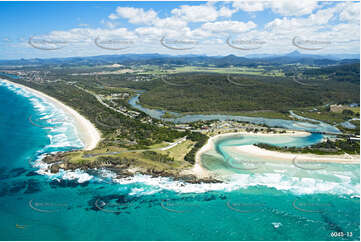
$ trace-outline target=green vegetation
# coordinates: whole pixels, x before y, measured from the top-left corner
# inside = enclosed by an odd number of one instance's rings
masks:
[[[292,78],[237,75],[233,75],[228,78],[227,75],[220,74],[198,73],[183,73],[181,74],[168,75],[166,83],[159,79],[148,82],[146,86],[147,90],[140,98],[140,102],[149,106],[156,107],[160,107],[167,110],[184,113],[227,112],[232,113],[247,112],[251,111],[256,112],[266,113],[271,111],[281,113],[285,113],[289,110],[312,106],[319,106],[329,103],[350,103],[359,101],[359,84],[348,82],[339,82],[334,80],[330,80],[326,82],[320,82],[318,86],[313,88],[301,85],[291,80]]]
[[[155,124],[142,122],[141,120],[145,117],[144,113],[135,118],[131,118],[104,107],[104,106],[97,101],[95,97],[75,87],[64,82],[60,82],[44,84],[39,84],[23,82],[24,84],[41,91],[49,95],[54,97],[77,110],[81,114],[88,118],[102,133],[104,138],[99,147],[100,148],[113,145],[130,149],[143,149],[154,144],[160,143],[164,141],[171,142],[174,140],[185,136],[184,132],[180,132],[167,127],[161,127]]]
[[[189,153],[187,153],[184,159],[190,163],[193,164],[195,163],[195,158],[197,151],[207,143],[209,137],[208,136],[201,133],[193,132],[187,134],[187,139],[192,140],[190,141],[196,142],[195,144]]]
[[[358,119],[360,118],[360,107],[350,107],[347,105],[331,105],[337,107],[323,106],[311,109],[309,108],[305,109],[301,109],[293,112],[296,114],[308,118],[318,120],[334,125],[341,131],[346,134],[360,135],[360,120],[351,120],[355,118]],[[357,127],[354,129],[350,129],[342,126],[341,123],[346,121],[350,121],[349,122]]]
[[[147,151],[143,152],[144,157],[153,161],[161,162],[162,163],[173,162],[174,160],[174,158],[172,158],[167,155],[160,154],[156,152],[152,151]]]
[[[124,172],[129,168],[137,168],[144,172],[151,170],[161,172],[167,172],[171,174],[177,174],[182,169],[189,167],[189,162],[179,161],[174,159],[166,155],[160,154],[157,152],[152,151],[136,152],[121,153],[116,155],[104,155],[93,157],[88,158],[84,158],[81,151],[74,151],[74,152],[58,155],[59,157],[55,160],[62,160],[66,162],[64,162],[65,168],[75,169],[80,168],[82,169],[87,168],[93,169],[103,167]]]
[[[283,147],[262,143],[255,144],[259,147],[268,150],[285,152],[300,153],[310,153],[314,154],[323,155],[332,154],[332,155],[348,153],[349,154],[360,154],[360,142],[355,140],[347,139],[339,139],[332,141],[328,139],[327,141],[302,148],[292,147],[286,147],[288,146]]]
[[[348,120],[350,116],[347,116],[341,113],[337,113],[331,112],[326,109],[322,109],[316,112],[308,111],[294,111],[295,114],[308,118],[319,120],[330,124],[336,124]]]
[[[296,110],[307,107],[321,106],[328,103],[359,103],[359,64],[346,64],[337,66],[321,67],[314,65],[265,64],[257,64],[231,65],[237,58],[232,56],[222,59],[230,65],[215,63],[202,63],[187,65],[164,63],[158,63],[156,58],[153,65],[145,64],[139,64],[132,66],[123,65],[117,69],[103,66],[77,68],[73,67],[53,70],[47,77],[64,80],[68,82],[75,82],[80,86],[97,94],[108,95],[115,92],[122,92],[126,91],[133,96],[135,88],[147,91],[140,98],[141,104],[147,107],[158,108],[183,113],[199,113],[204,114],[213,113],[289,119],[287,111],[291,109]],[[292,80],[295,68],[305,84],[311,80],[315,86],[301,85]],[[125,70],[130,69],[136,72],[130,73],[106,74],[108,70]],[[130,109],[126,99],[113,101]],[[68,75],[73,73],[81,74],[83,69],[88,75]],[[164,117],[172,119],[173,115],[166,113]],[[103,74],[92,75],[96,71]]]
[[[308,109],[301,109],[297,111],[294,111],[295,114],[308,118],[319,120],[330,124],[335,124],[343,122],[349,120],[353,118],[359,118],[360,113],[359,112],[359,107],[355,108],[347,107],[342,111],[338,112],[335,112],[330,110],[330,106],[322,106],[315,109],[306,108]]]
[[[162,118],[167,119],[174,118],[177,116],[168,112],[165,112],[162,116]]]
[[[175,160],[180,161],[182,161],[186,160],[184,158],[187,153],[192,149],[195,143],[196,142],[194,142],[190,140],[185,140],[185,141],[165,151],[160,151],[160,153],[167,154],[167,155]]]
[[[166,70],[159,69],[159,67],[155,66],[150,67],[148,66],[141,72],[138,74],[167,74],[186,73],[193,72],[210,73],[229,74],[227,73],[234,74],[256,75],[275,76],[284,76],[282,70],[275,68],[271,66],[265,66],[257,65],[259,66],[246,67],[248,66],[238,67],[221,67],[209,66],[205,67],[201,66],[167,66]]]
[[[82,62],[82,59],[65,62],[57,62],[53,65],[36,65],[13,67],[21,72],[23,78],[12,80],[43,92],[69,105],[96,125],[102,134],[102,141],[93,151],[75,151],[63,154],[69,168],[85,167],[92,168],[103,167],[124,168],[139,167],[146,171],[163,171],[177,173],[195,163],[196,152],[208,141],[208,136],[199,132],[181,131],[175,129],[175,124],[154,119],[139,111],[132,108],[127,101],[140,90],[146,91],[140,97],[141,105],[153,108],[160,108],[185,114],[189,113],[238,115],[271,118],[291,119],[288,111],[291,109],[302,116],[337,124],[359,116],[359,108],[348,108],[338,112],[330,110],[324,104],[342,104],[359,103],[359,64],[336,65],[329,66],[338,62],[323,61],[318,65],[312,60],[297,65],[284,62],[282,58],[273,62],[251,60],[234,56],[218,58],[198,57],[194,58],[182,57],[172,58],[149,57],[139,60],[125,57],[123,65],[112,65],[113,62],[96,59]],[[284,149],[291,152],[303,152],[340,154],[343,152],[354,153],[359,143],[348,140],[336,140],[301,149],[289,147],[273,147],[262,144],[271,149]],[[255,126],[244,123],[232,123],[232,130],[276,132],[268,127]],[[182,129],[208,130],[205,134],[211,134],[211,121],[193,122]],[[314,86],[301,85],[293,80],[295,67],[304,83],[312,81]],[[187,135],[187,140],[167,150],[161,150],[170,143]],[[356,130],[350,130],[340,126],[340,130],[351,134],[359,133],[359,121],[353,120],[349,121],[357,126]],[[162,118],[175,118],[172,113],[166,112]],[[34,73],[44,78],[31,78]],[[221,132],[216,127],[213,132]]]
[[[354,64],[347,64],[335,66],[319,68],[317,69],[308,69],[303,72],[304,75],[309,76],[318,76],[323,75],[328,76],[334,80],[338,81],[339,82],[349,82],[357,84],[361,83],[360,82],[360,66],[359,62]]]
[[[61,160],[65,161],[61,168],[68,169],[87,168],[91,169],[99,167],[106,167],[120,171],[125,172],[127,168],[138,167],[145,173],[162,172],[169,174],[179,174],[179,171],[189,166],[188,162],[184,161],[184,155],[193,147],[193,142],[187,142],[187,146],[179,149],[181,147],[175,147],[168,151],[161,151],[160,148],[167,146],[169,142],[172,142],[186,135],[186,133],[175,130],[172,126],[157,120],[152,119],[140,111],[138,116],[129,117],[105,107],[92,95],[84,90],[104,96],[106,99],[113,93],[118,93],[131,92],[131,90],[120,88],[114,88],[108,87],[102,88],[98,86],[92,88],[90,83],[87,83],[80,77],[76,86],[66,81],[50,82],[41,83],[37,82],[29,82],[18,80],[17,82],[38,90],[54,97],[72,107],[92,122],[102,133],[102,139],[99,145],[93,151],[75,151],[63,154]],[[127,104],[127,99],[114,99],[121,105]],[[54,172],[59,168],[59,164],[53,167]],[[148,149],[157,149],[156,151]],[[178,157],[177,161],[174,157]]]

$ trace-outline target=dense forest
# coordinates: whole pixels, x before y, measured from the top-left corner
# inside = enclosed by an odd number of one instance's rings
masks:
[[[341,82],[349,82],[357,84],[361,83],[360,82],[360,63],[353,63],[355,64],[350,64],[340,65],[336,66],[324,67],[317,69],[309,69],[304,71],[303,74],[308,76],[327,75],[332,77],[332,79]]]
[[[317,80],[313,82],[314,86],[301,85],[297,82],[293,81],[291,77],[277,77],[234,75],[228,76],[224,74],[204,73],[184,73],[170,75],[142,84],[133,84],[133,88],[141,88],[149,90],[139,98],[142,103],[151,106],[164,108],[171,111],[184,112],[208,112],[212,111],[233,112],[263,110],[271,110],[281,112],[287,112],[287,110],[305,107],[323,105],[329,103],[359,103],[359,81],[355,80],[356,73],[352,75],[352,80],[340,81],[332,79],[328,80]]]

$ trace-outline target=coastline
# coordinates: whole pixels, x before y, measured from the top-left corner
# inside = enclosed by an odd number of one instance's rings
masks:
[[[291,136],[299,136],[297,137],[307,136],[311,134],[309,132],[299,131],[288,131],[285,133],[274,134],[272,133],[261,133],[239,132],[235,132],[220,134],[210,137],[207,142],[196,154],[195,159],[195,163],[192,169],[191,168],[192,173],[198,177],[202,177],[211,176],[211,172],[202,166],[201,155],[206,152],[210,150],[214,147],[215,143],[216,140],[223,137],[240,135],[257,136],[286,136],[284,135]]]
[[[52,104],[57,108],[63,110],[66,115],[71,117],[74,122],[79,137],[84,144],[84,150],[90,150],[95,148],[100,140],[101,134],[90,121],[86,119],[73,109],[54,98],[31,88],[8,80],[0,79],[1,81],[24,89],[43,99]],[[179,175],[183,176],[192,175],[199,179],[213,179],[217,175],[203,166],[201,158],[202,154],[214,148],[216,141],[221,138],[231,136],[262,136],[266,137],[273,136],[289,136],[300,137],[309,136],[310,132],[302,131],[287,130],[285,133],[265,133],[259,132],[255,133],[251,132],[232,132],[215,135],[209,138],[207,142],[195,155],[195,162],[194,167],[181,171]],[[356,156],[332,155],[325,155],[303,154],[299,155],[297,154],[274,151],[270,151],[251,145],[246,145],[244,146],[240,146],[232,147],[233,151],[242,154],[265,158],[271,161],[274,160],[286,162],[291,162],[296,156],[300,159],[307,159],[308,162],[317,161],[340,163],[353,163],[360,158]],[[145,174],[158,175],[164,175],[152,172],[144,171]],[[132,172],[128,172],[124,171],[124,174],[130,175]]]
[[[343,155],[326,155],[304,154],[298,154],[266,150],[253,145],[247,145],[243,146],[239,146],[233,147],[233,151],[238,153],[242,153],[248,155],[253,155],[261,158],[265,158],[270,160],[275,159],[290,162],[296,157],[299,159],[305,159],[309,162],[318,161],[322,162],[343,163],[350,163],[352,164],[359,163],[360,156],[358,155],[347,156]],[[202,165],[201,155],[206,152],[214,148],[216,140],[223,137],[240,135],[251,136],[295,136],[299,137],[311,135],[309,132],[301,131],[288,131],[285,133],[276,134],[262,133],[237,132],[221,134],[210,137],[207,142],[196,154],[195,160],[196,160],[194,167],[192,169],[193,174],[201,177],[205,176],[209,176],[211,172],[206,169]]]
[[[346,164],[344,163],[351,164],[355,164],[359,163],[360,155],[348,155],[347,157],[344,155],[318,155],[309,153],[303,154],[292,153],[288,152],[284,152],[272,151],[260,148],[254,145],[247,145],[243,146],[239,146],[232,149],[238,153],[252,155],[259,157],[257,158],[262,158],[271,160],[272,159],[276,159],[279,161],[285,161],[292,162],[296,158],[305,162],[324,162],[335,163]]]
[[[0,81],[4,82],[8,84],[13,85],[26,90],[54,105],[56,108],[60,109],[68,116],[73,120],[78,135],[80,139],[84,145],[84,150],[91,150],[95,148],[99,142],[101,138],[101,134],[91,122],[81,115],[76,111],[58,100],[45,94],[41,92],[21,84],[16,83],[5,79],[0,79]]]
[[[21,84],[4,79],[0,79],[1,81],[13,86],[23,89],[51,104],[56,108],[62,110],[66,116],[70,116],[75,126],[78,137],[79,137],[84,145],[83,150],[92,150],[96,147],[101,138],[101,134],[92,123],[81,115],[76,111],[60,101],[41,92]],[[67,171],[62,175],[62,178],[72,180],[77,179],[80,184],[94,177],[85,172],[89,169],[95,169],[99,168],[80,164],[76,165],[64,162],[59,165],[56,161],[69,151],[64,152],[63,151],[45,155],[41,160],[39,174],[58,177],[60,169]],[[137,167],[130,168],[124,167],[125,168],[114,167],[114,170],[111,169],[112,167],[100,167],[105,169],[109,168],[110,171],[117,171],[117,179],[125,179],[133,177],[137,174],[149,175],[152,177],[160,177],[171,178],[177,181],[185,181],[190,184],[205,183],[220,183],[221,181],[208,177],[199,178],[190,174],[183,174],[177,173],[148,170],[143,170]]]

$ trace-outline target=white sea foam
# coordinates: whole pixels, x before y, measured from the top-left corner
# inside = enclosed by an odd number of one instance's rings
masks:
[[[61,177],[62,179],[67,180],[77,180],[77,182],[82,183],[89,181],[94,178],[94,177],[83,171],[79,169],[74,170],[76,171],[66,171],[62,170],[60,171]]]
[[[282,223],[278,222],[272,222],[273,227],[276,229],[280,227],[281,225],[282,227]]]
[[[280,173],[284,173],[288,170],[285,169],[279,170],[275,169],[274,171]]]
[[[130,196],[136,196],[151,195],[159,192],[163,189],[157,189],[153,188],[153,187],[149,189],[149,188],[142,187],[140,188],[132,188],[130,192],[129,193]]]
[[[181,193],[202,193],[210,191],[223,191],[227,192],[257,186],[262,186],[272,188],[279,190],[286,190],[298,194],[326,193],[339,194],[345,194],[355,196],[359,196],[360,192],[360,184],[353,184],[349,174],[345,173],[339,173],[335,176],[339,178],[339,182],[333,182],[315,178],[307,177],[302,178],[298,177],[288,176],[284,169],[284,164],[273,164],[278,168],[275,173],[251,174],[234,174],[223,183],[201,184],[192,184],[180,181],[174,181],[170,178],[158,177],[155,178],[148,175],[136,175],[133,177],[116,179],[116,174],[105,169],[99,169],[100,177],[112,179],[116,182],[123,185],[132,184],[138,184],[142,186],[141,188],[131,188],[130,195],[149,195],[164,190],[169,190]],[[37,110],[42,115],[41,119],[52,125],[56,124],[49,132],[48,136],[51,143],[40,152],[48,152],[50,148],[62,148],[70,146],[82,148],[83,145],[77,135],[74,125],[64,113],[45,101],[24,89],[18,87],[1,81],[0,85],[4,85],[16,93],[30,99]],[[35,166],[39,168],[38,173],[49,176],[52,179],[58,179],[75,180],[81,183],[94,179],[99,179],[81,170],[69,171],[60,170],[57,174],[50,173],[48,164],[41,162],[42,156],[40,156]],[[327,170],[317,171],[321,174],[327,175]]]
[[[95,177],[91,175],[90,176],[87,172],[80,170],[82,169],[77,169],[73,171],[66,171],[62,169],[59,169],[59,172],[55,173],[51,173],[50,170],[50,165],[42,161],[45,155],[41,155],[38,159],[33,166],[39,168],[36,172],[39,174],[48,176],[50,179],[55,180],[63,179],[64,180],[75,180],[79,183],[83,183],[91,180]]]
[[[102,168],[100,169],[94,169],[97,170],[100,177],[104,178],[115,179],[117,175],[116,173],[106,169]]]
[[[69,149],[79,148],[80,149],[84,147],[84,145],[80,139],[72,119],[65,114],[62,110],[57,108],[51,103],[39,96],[21,87],[19,87],[10,83],[0,82],[0,85],[5,86],[10,90],[17,94],[25,97],[29,99],[37,113],[40,116],[38,120],[33,120],[36,124],[40,119],[42,124],[48,131],[49,144],[39,150],[39,154],[49,153],[53,153],[53,151],[63,151]],[[82,183],[90,180],[94,177],[81,170],[71,171],[60,171],[56,174],[52,174],[49,169],[51,166],[41,161],[44,157],[44,155],[39,155],[33,167],[38,167],[37,173],[48,176],[53,179],[77,180],[77,182]]]
[[[223,183],[199,184],[192,184],[180,181],[174,181],[170,178],[158,177],[155,178],[148,175],[136,175],[133,177],[117,179],[114,180],[120,184],[135,184],[137,183],[149,186],[158,191],[163,190],[169,190],[181,193],[202,193],[210,191],[223,191],[227,192],[241,189],[245,189],[249,187],[262,186],[281,190],[290,191],[296,194],[330,193],[333,194],[359,194],[359,184],[353,185],[348,182],[342,183],[326,181],[319,179],[307,178],[289,177],[283,174],[269,173],[265,174],[260,174],[256,175],[248,174],[239,174],[232,176],[232,179]]]
[[[253,174],[238,174],[232,175],[230,179],[222,183],[210,183],[192,184],[180,181],[175,181],[170,178],[162,177],[152,177],[149,175],[136,174],[134,177],[130,177],[117,179],[114,172],[104,169],[97,169],[99,177],[95,177],[81,170],[71,171],[67,171],[61,170],[55,174],[50,173],[48,164],[44,163],[39,159],[36,166],[39,167],[38,173],[49,176],[52,179],[59,179],[76,180],[80,183],[94,179],[98,180],[111,179],[115,182],[122,185],[139,185],[131,190],[128,195],[140,196],[143,195],[150,195],[164,190],[168,190],[180,193],[203,193],[211,191],[222,191],[227,192],[259,186],[267,187],[290,192],[300,195],[304,194],[325,193],[338,195],[342,194],[347,195],[359,196],[360,184],[352,184],[351,179],[337,175],[342,178],[342,182],[332,182],[319,179],[304,177],[291,177],[284,174],[273,173]]]
[[[99,177],[94,177],[81,170],[73,171],[61,171],[56,174],[51,174],[48,165],[39,161],[38,165],[40,174],[47,175],[53,179],[59,179],[78,180],[78,182],[84,182],[93,179],[99,180],[110,179],[122,185],[137,185],[130,190],[129,195],[137,196],[154,194],[163,190],[168,190],[180,193],[203,193],[211,191],[220,191],[229,192],[242,189],[246,189],[250,187],[262,186],[279,190],[288,191],[299,195],[306,194],[323,193],[339,195],[360,195],[360,184],[352,184],[351,179],[347,179],[347,176],[338,175],[342,182],[324,181],[326,180],[307,177],[296,177],[290,176],[286,173],[240,174],[234,174],[226,181],[222,183],[200,184],[192,184],[180,181],[175,181],[170,178],[162,177],[152,177],[149,175],[136,174],[134,177],[130,177],[117,179],[114,172],[104,169],[97,169]]]
[[[25,97],[29,99],[37,113],[42,116],[39,119],[46,122],[43,128],[51,127],[48,131],[49,144],[39,151],[41,153],[53,151],[54,148],[62,148],[63,151],[68,147],[82,149],[84,145],[78,136],[77,131],[73,122],[62,110],[57,108],[51,103],[39,96],[31,92],[24,88],[5,82],[0,82],[0,85],[5,86],[10,90],[17,94]],[[37,121],[33,120],[35,123]]]

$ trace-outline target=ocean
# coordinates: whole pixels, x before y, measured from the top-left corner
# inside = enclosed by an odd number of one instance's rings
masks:
[[[0,240],[360,240],[360,204],[359,165],[325,164],[316,168],[298,164],[266,163],[255,159],[250,166],[245,167],[236,162],[238,157],[232,150],[232,146],[252,144],[259,141],[260,137],[235,137],[219,140],[216,144],[216,150],[203,154],[202,158],[209,169],[218,171],[230,179],[223,184],[187,184],[166,178],[154,178],[144,175],[137,175],[133,178],[114,179],[114,174],[106,170],[62,172],[56,175],[45,173],[44,164],[38,161],[44,153],[79,149],[83,147],[72,122],[64,113],[45,101],[22,89],[0,82],[0,225]],[[301,146],[319,142],[323,135],[313,135],[306,137],[278,137],[265,141],[270,143]],[[224,159],[231,159],[231,168],[224,163]]]

